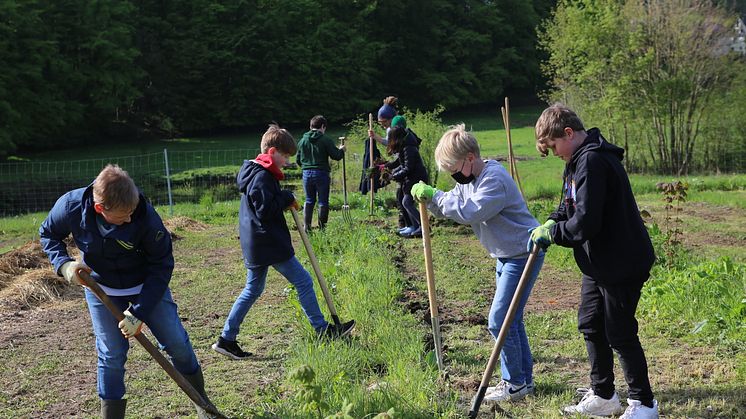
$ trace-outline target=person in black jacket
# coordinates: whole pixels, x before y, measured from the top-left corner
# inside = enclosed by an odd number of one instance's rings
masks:
[[[614,387],[613,350],[618,354],[629,390],[628,406],[622,418],[658,418],[658,407],[649,383],[647,362],[638,337],[638,325],[635,315],[643,284],[647,280],[655,258],[652,244],[639,212],[622,161],[624,150],[606,141],[597,127],[586,131],[580,118],[565,105],[555,104],[544,110],[535,126],[536,148],[546,157],[549,149],[566,162],[562,198],[558,208],[544,225],[532,229],[529,247],[535,244],[545,248],[551,244],[573,248],[575,259],[582,273],[581,299],[578,317],[578,329],[584,336],[591,366],[591,386],[579,404],[564,408],[566,412],[598,416],[608,416],[621,412],[622,407]]]
[[[273,267],[295,286],[302,310],[319,336],[340,337],[350,333],[354,325],[354,320],[338,326],[331,325],[325,320],[318,303],[310,274],[302,266],[295,256],[288,227],[283,212],[291,207],[299,211],[300,207],[291,191],[281,189],[279,181],[285,178],[282,168],[297,149],[294,139],[287,130],[272,124],[262,137],[261,146],[262,153],[253,160],[245,160],[237,176],[237,182],[240,193],[239,226],[240,241],[247,273],[245,287],[234,303],[218,340],[212,347],[217,352],[236,360],[248,358],[251,354],[242,350],[237,342],[240,326],[249,310],[263,292],[269,267]]]
[[[412,186],[421,181],[427,183],[428,179],[427,170],[419,152],[419,144],[416,137],[408,130],[400,125],[391,129],[388,136],[387,150],[389,154],[398,154],[398,158],[386,166],[392,173],[392,179],[400,183],[402,194],[401,205],[407,213],[406,219],[409,223],[404,230],[400,230],[399,234],[406,238],[421,237],[420,215],[411,192]]]

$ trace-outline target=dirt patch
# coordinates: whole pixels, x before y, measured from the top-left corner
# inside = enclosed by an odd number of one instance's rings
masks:
[[[183,216],[178,216],[176,217],[170,218],[163,221],[165,227],[173,234],[174,231],[182,230],[183,231],[204,231],[208,229],[207,225],[199,221]]]
[[[580,299],[580,276],[573,271],[563,270],[558,269],[546,264],[544,264],[527,303],[525,310],[528,313],[541,313],[549,311],[571,310],[577,310]]]

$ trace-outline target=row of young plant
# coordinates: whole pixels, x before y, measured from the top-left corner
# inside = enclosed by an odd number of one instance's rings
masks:
[[[643,291],[640,307],[641,314],[658,325],[660,329],[673,336],[710,344],[715,344],[730,352],[738,352],[746,343],[746,264],[735,262],[727,257],[721,257],[716,260],[702,260],[683,246],[680,214],[687,201],[688,182],[658,182],[657,188],[663,196],[665,215],[661,224],[653,223],[649,225],[649,230],[658,258],[650,279]]]
[[[289,400],[283,399],[269,409],[275,416],[288,418],[301,417],[401,417],[416,418],[453,417],[456,407],[456,395],[439,385],[439,373],[432,353],[426,351],[424,339],[430,332],[426,325],[420,323],[397,302],[403,293],[404,277],[394,266],[391,256],[396,250],[397,240],[378,226],[367,222],[367,210],[353,210],[353,228],[341,222],[330,223],[325,233],[312,235],[311,240],[325,277],[333,294],[336,308],[342,320],[355,319],[357,323],[355,336],[349,341],[332,341],[318,342],[304,339],[293,341],[291,354],[284,364],[289,372],[285,385],[295,396]],[[291,292],[287,301],[297,306],[296,315],[302,316],[298,300]],[[303,265],[310,266],[305,254],[298,253]]]

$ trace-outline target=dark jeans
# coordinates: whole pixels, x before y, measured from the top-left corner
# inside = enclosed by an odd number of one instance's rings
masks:
[[[411,226],[412,224],[406,211],[402,203],[404,196],[404,190],[402,184],[399,184],[396,191],[396,201],[397,207],[399,211],[399,228]]]
[[[608,399],[614,395],[613,350],[618,354],[626,382],[629,388],[629,398],[640,401],[644,404],[652,404],[653,396],[649,382],[647,363],[642,347],[638,338],[638,324],[635,318],[635,313],[645,278],[620,285],[611,286],[598,283],[589,276],[582,275],[581,301],[578,313],[578,330],[584,334],[591,367],[590,375],[592,388],[595,394]]]
[[[302,171],[302,180],[305,196],[305,203],[312,205],[315,204],[318,197],[319,208],[328,207],[329,203],[330,181],[330,173],[324,170],[312,169],[307,169]]]

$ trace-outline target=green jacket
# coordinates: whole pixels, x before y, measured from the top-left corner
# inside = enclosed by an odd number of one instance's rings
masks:
[[[311,130],[304,134],[298,144],[298,150],[296,160],[297,163],[303,170],[312,169],[324,170],[330,172],[331,170],[328,159],[340,160],[344,155],[344,150],[338,149],[333,140],[329,137],[317,130]]]

